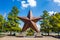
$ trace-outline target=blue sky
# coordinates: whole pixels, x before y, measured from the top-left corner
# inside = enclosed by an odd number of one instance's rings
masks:
[[[18,8],[20,12],[19,11],[19,16],[27,16],[27,15],[30,9],[31,10],[32,10],[34,16],[37,17],[41,16],[42,15],[44,10],[46,10],[51,14],[53,14],[55,12],[60,12],[60,0],[0,0],[0,14],[1,14],[6,18],[8,14],[11,10],[13,6],[17,6],[17,8]]]
[[[53,12],[60,12],[60,5],[59,5],[60,3],[59,3],[59,0],[58,1],[55,0],[55,1],[54,0],[34,0],[36,2],[35,4],[36,4],[35,6],[31,6],[32,4],[31,5],[28,5],[28,7],[24,7],[22,6],[23,4],[22,4],[22,1],[25,1],[25,4],[28,4],[27,0],[0,0],[0,14],[5,15],[7,16],[8,13],[10,12],[13,6],[17,6],[18,9],[19,9],[20,12],[19,12],[19,16],[27,16],[29,10],[32,10],[34,16],[39,16],[42,15],[42,14],[44,10],[50,11],[50,12],[53,11]],[[34,5],[34,4],[33,5]]]

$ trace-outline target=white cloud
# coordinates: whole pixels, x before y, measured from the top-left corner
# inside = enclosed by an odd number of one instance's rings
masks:
[[[34,0],[27,0],[27,1],[31,7],[37,6],[36,5],[36,1]]]
[[[24,0],[22,1],[21,2],[21,6],[25,8],[29,7],[27,6],[34,7],[36,6],[36,0],[27,0],[27,4],[25,0]],[[12,0],[13,2],[16,1],[20,2],[20,0]]]
[[[60,3],[60,0],[52,0],[55,2]]]
[[[21,1],[21,3],[22,7],[26,7],[30,6],[31,7],[35,7],[36,5],[36,1],[34,0],[27,0],[27,4],[26,1]]]
[[[60,0],[54,0],[52,1],[58,4],[59,7],[60,5]]]
[[[22,1],[22,3],[21,1],[22,7],[28,7],[28,4],[26,4],[26,1]]]
[[[48,12],[50,16],[57,13],[58,12],[50,11]]]

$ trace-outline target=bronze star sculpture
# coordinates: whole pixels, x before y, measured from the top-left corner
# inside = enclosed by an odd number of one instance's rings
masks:
[[[37,26],[36,27],[36,22],[40,20],[42,18],[38,17],[40,18],[36,18],[32,16],[32,12],[30,10],[29,13],[27,17],[17,17],[20,19],[25,23],[22,30],[23,31],[27,30],[28,27],[29,29],[29,27],[36,31],[37,32],[39,32]]]

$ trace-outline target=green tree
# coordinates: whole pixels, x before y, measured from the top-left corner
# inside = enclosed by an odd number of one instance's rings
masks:
[[[27,36],[33,36],[34,34],[34,30],[31,28],[30,27],[27,31]]]
[[[56,14],[51,16],[51,21],[50,22],[53,27],[52,31],[53,29],[53,31],[58,33],[58,37],[59,36],[60,28],[60,13],[56,13]]]
[[[52,25],[50,23],[50,18],[49,13],[45,10],[44,12],[43,10],[43,15],[40,17],[44,18],[40,21],[41,23],[41,31],[47,33],[48,33],[49,36],[49,33],[51,30]]]
[[[3,28],[4,28],[4,24],[5,20],[3,16],[1,14],[0,17],[0,31],[4,31]]]
[[[19,11],[17,7],[15,6],[14,6],[11,11],[8,15],[8,23],[7,21],[8,25],[9,30],[10,28],[10,34],[11,34],[13,30],[14,32],[18,30],[21,31],[21,28],[19,26],[19,18],[17,18]]]

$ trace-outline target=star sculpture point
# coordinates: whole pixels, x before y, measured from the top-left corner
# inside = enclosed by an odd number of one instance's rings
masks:
[[[40,18],[36,18],[32,16],[32,11],[29,11],[29,13],[27,17],[17,17],[20,19],[25,23],[22,30],[23,31],[28,30],[26,29],[31,28],[37,32],[39,32],[38,28],[37,27],[36,22],[40,20],[41,19],[43,18],[38,17]]]

